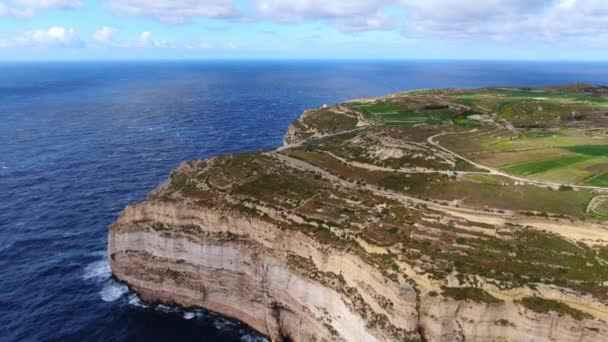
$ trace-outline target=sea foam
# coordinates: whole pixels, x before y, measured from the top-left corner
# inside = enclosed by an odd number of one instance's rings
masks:
[[[102,281],[110,278],[111,274],[110,267],[106,259],[102,260],[96,261],[86,266],[84,272],[83,278],[86,280],[92,279]]]
[[[121,297],[128,292],[128,287],[125,285],[112,280],[110,280],[105,284],[100,292],[100,295],[103,301],[108,302],[113,302],[117,300]]]

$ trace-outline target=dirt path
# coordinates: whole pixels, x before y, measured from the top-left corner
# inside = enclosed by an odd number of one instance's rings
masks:
[[[320,135],[314,135],[296,143],[283,145],[275,149],[275,151],[280,152],[280,151],[304,145],[307,141],[315,140],[332,137],[346,134],[361,131],[368,129],[374,126],[362,126],[357,128],[332,134]]]
[[[501,176],[520,182],[531,185],[546,187],[550,187],[554,189],[558,189],[563,186],[567,186],[576,189],[581,189],[594,190],[606,192],[608,191],[608,189],[604,187],[592,186],[586,186],[545,181],[540,181],[532,180],[512,175],[491,167],[477,163],[463,156],[440,145],[435,139],[442,136],[453,134],[457,134],[472,133],[478,130],[474,129],[470,131],[460,132],[447,132],[434,135],[427,139],[428,143],[443,151],[463,160],[471,164],[480,169],[487,170],[490,175]]]
[[[600,195],[595,197],[590,201],[586,209],[587,214],[588,213],[594,213],[599,215],[603,214],[597,211],[598,206],[602,204],[603,202],[608,200],[608,195]]]
[[[360,168],[372,171],[377,171],[394,172],[410,174],[426,174],[461,175],[469,174],[488,175],[488,172],[463,171],[443,170],[438,170],[418,167],[410,168],[401,168],[397,169],[384,167],[370,164],[347,160],[347,159],[340,157],[328,151],[321,151],[327,154],[340,161],[348,165],[353,167]]]
[[[571,241],[582,242],[593,245],[608,245],[608,227],[604,225],[586,222],[572,222],[568,220],[559,220],[555,221],[544,219],[517,215],[511,212],[495,213],[468,208],[456,207],[424,200],[404,194],[382,189],[373,185],[367,184],[363,185],[341,179],[337,176],[321,168],[302,160],[293,158],[277,152],[266,152],[266,154],[283,162],[292,167],[302,170],[320,173],[325,178],[348,189],[355,190],[363,188],[379,196],[405,204],[422,204],[431,209],[439,211],[450,217],[461,218],[474,222],[478,222],[501,226],[509,222],[531,227],[535,229],[547,231],[557,234]]]

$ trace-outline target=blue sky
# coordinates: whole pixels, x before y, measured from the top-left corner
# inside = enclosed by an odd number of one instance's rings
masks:
[[[318,0],[0,0],[0,60],[78,60],[103,59],[416,59],[568,60],[605,60],[608,55],[608,0],[598,0]]]

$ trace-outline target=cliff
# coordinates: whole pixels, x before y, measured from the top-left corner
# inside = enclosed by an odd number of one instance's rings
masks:
[[[600,210],[602,188],[552,182],[513,176],[463,155],[461,145],[471,146],[472,138],[454,139],[469,134],[471,127],[456,124],[473,106],[454,101],[454,90],[405,93],[308,111],[289,128],[283,147],[271,152],[231,155],[184,163],[142,203],[128,206],[110,228],[108,244],[111,272],[148,302],[204,308],[239,320],[276,341],[525,341],[608,341],[608,268],[608,228],[600,216],[586,212],[583,203],[593,202],[593,210]],[[476,134],[513,134],[514,120],[504,127],[497,113],[486,113],[489,122],[475,125]],[[417,106],[415,115],[402,115],[405,106]],[[391,125],[403,116],[416,124]],[[586,113],[595,126],[600,117]],[[376,116],[378,109],[391,119]],[[585,124],[579,120],[564,125]]]

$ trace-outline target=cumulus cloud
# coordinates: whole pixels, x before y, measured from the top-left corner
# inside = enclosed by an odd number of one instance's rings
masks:
[[[590,40],[608,36],[608,1],[604,0],[413,0],[361,0],[357,1],[327,0],[250,0],[258,18],[281,23],[300,23],[310,21],[319,21],[326,22],[343,31],[362,31],[392,29],[399,26],[406,36],[411,37],[452,40],[457,39],[516,39],[522,37],[530,39],[553,39],[566,38]],[[394,11],[399,7],[403,11]]]
[[[99,42],[106,44],[112,44],[114,41],[115,36],[118,34],[119,30],[115,28],[107,26],[105,26],[97,30],[93,35],[93,39]]]
[[[105,0],[105,4],[113,13],[121,15],[149,17],[154,18],[162,22],[172,24],[181,24],[189,22],[191,18],[197,16],[213,18],[222,18],[233,17],[238,13],[233,0]]]
[[[277,22],[292,23],[298,23],[311,20],[325,21],[338,28],[344,31],[357,31],[376,30],[392,28],[394,25],[392,18],[381,11],[384,6],[389,5],[395,2],[394,0],[365,0],[353,1],[331,0],[293,0],[289,1],[279,0],[253,0],[254,6],[258,14],[263,18]]]
[[[36,10],[43,9],[59,8],[60,9],[71,9],[80,8],[83,4],[82,0],[9,0],[4,2],[0,1],[0,17],[27,18],[32,17],[36,14]]]
[[[117,28],[106,26],[104,26],[94,32],[92,38],[97,42],[103,45],[121,48],[166,48],[171,46],[167,40],[153,40],[151,32],[146,31],[141,32],[136,40],[128,41],[120,41],[116,39],[117,35],[121,32]]]
[[[474,1],[452,0],[401,0],[400,3],[407,12],[407,17],[404,26],[404,33],[409,36],[448,39],[484,38],[505,39],[517,39],[523,37],[529,39],[590,38],[595,35],[608,34],[608,1],[600,0],[541,0],[537,1],[517,0],[494,0]]]
[[[18,6],[35,9],[44,8],[62,8],[66,9],[71,8],[80,8],[83,4],[82,0],[11,0],[11,2]]]
[[[560,38],[579,39],[590,41],[596,41],[600,39],[606,42],[606,38],[608,35],[608,2],[600,0],[561,0],[557,5],[549,9],[545,15],[538,22],[539,29],[544,36],[554,39]]]
[[[151,47],[160,48],[165,48],[169,47],[169,45],[168,41],[164,40],[153,40],[150,32],[143,32],[140,34],[138,47],[147,48]]]
[[[5,38],[0,38],[0,46],[3,47],[79,47],[83,46],[83,42],[78,36],[76,32],[73,28],[68,28],[60,26],[53,26],[46,30],[38,30],[26,31],[13,37]]]

